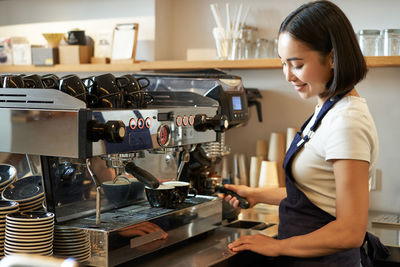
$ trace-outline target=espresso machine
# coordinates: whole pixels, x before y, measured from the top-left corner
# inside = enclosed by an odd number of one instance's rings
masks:
[[[136,109],[104,109],[88,108],[85,102],[58,90],[37,88],[0,88],[0,117],[3,130],[0,154],[23,155],[30,172],[42,174],[45,191],[47,210],[55,214],[56,226],[73,230],[78,229],[87,232],[91,240],[90,256],[85,264],[92,266],[114,266],[162,249],[217,228],[222,220],[222,201],[211,194],[204,194],[211,187],[207,181],[210,169],[218,160],[229,152],[224,143],[224,131],[230,127],[244,124],[248,118],[246,97],[239,77],[228,77],[224,78],[187,75],[159,74],[137,74],[137,78],[144,75],[151,81],[146,93],[151,100],[146,106]],[[127,172],[149,187],[158,187],[158,178],[165,172],[169,172],[169,178],[190,181],[200,194],[189,197],[182,203],[171,208],[153,208],[143,197],[133,198],[117,205],[104,197],[102,187],[103,178],[95,163],[99,161],[103,162],[106,170],[113,169],[117,175]],[[165,86],[169,90],[158,90],[152,83]],[[169,166],[160,168],[160,161]],[[177,85],[183,79],[182,87]],[[212,97],[205,92],[212,93]]]
[[[173,98],[173,95],[183,93],[194,93],[217,101],[220,108],[220,113],[228,119],[229,129],[246,125],[249,118],[249,105],[257,104],[257,112],[261,122],[261,106],[257,99],[251,96],[257,89],[251,89],[251,95],[244,87],[241,77],[229,74],[217,69],[206,69],[204,70],[181,72],[154,72],[136,73],[135,77],[145,77],[150,81],[146,90],[151,94],[155,95],[157,99]],[[217,141],[213,142],[204,143],[191,151],[186,163],[183,167],[183,171],[182,179],[191,182],[194,186],[201,194],[212,195],[215,191],[215,186],[224,182],[230,183],[229,174],[223,171],[228,166],[222,166],[221,160],[230,153],[230,149],[225,143],[225,132],[221,132]],[[223,210],[229,210],[228,206]]]

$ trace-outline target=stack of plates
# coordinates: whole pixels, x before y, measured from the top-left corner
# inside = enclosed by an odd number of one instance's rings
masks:
[[[6,218],[5,243],[4,248],[5,255],[9,255],[15,253],[37,254],[47,256],[51,256],[53,253],[53,242],[54,220],[54,214],[49,212],[18,212],[20,213],[8,214]]]
[[[75,258],[78,262],[84,262],[88,260],[91,255],[91,251],[90,240],[88,232],[82,229],[70,228],[56,225],[54,232],[54,238],[53,247],[54,255],[67,258],[71,257]]]
[[[9,214],[17,212],[19,204],[17,202],[0,200],[0,257],[1,259],[4,255],[4,247],[5,235],[6,215]]]
[[[38,210],[43,208],[42,203],[45,197],[43,188],[42,183],[42,176],[29,176],[24,178],[17,180],[8,186],[2,193],[2,197],[4,200],[15,201],[19,203],[20,212],[31,211]]]
[[[0,164],[0,192],[2,191],[9,185],[18,178],[16,174],[17,172],[16,170],[13,166],[5,164]]]

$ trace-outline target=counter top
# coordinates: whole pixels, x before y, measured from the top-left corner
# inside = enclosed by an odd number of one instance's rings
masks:
[[[400,228],[396,229],[392,228],[379,227],[373,226],[371,222],[373,218],[383,213],[379,211],[369,211],[367,231],[379,237],[382,243],[387,246],[400,248]],[[261,221],[275,223],[279,223],[278,208],[279,207],[275,206],[262,204],[257,204],[254,208],[246,210],[242,210],[237,219],[244,220]],[[270,232],[269,235],[277,234],[277,228],[276,226],[276,233]],[[275,231],[275,229],[270,229]]]
[[[120,265],[120,267],[131,266],[171,266],[211,266],[215,267],[228,266],[249,266],[250,261],[265,262],[269,258],[250,252],[234,254],[228,249],[227,245],[241,236],[260,233],[273,237],[277,235],[278,231],[278,206],[259,204],[252,208],[241,211],[238,217],[239,220],[271,223],[276,224],[261,231],[246,229],[234,228],[222,226],[210,232],[183,242],[167,249],[148,255],[127,263]],[[369,214],[368,231],[378,236],[385,245],[390,247],[392,252],[392,260],[397,261],[398,248],[400,247],[400,229],[392,229],[373,227],[370,220],[382,212],[371,211]]]

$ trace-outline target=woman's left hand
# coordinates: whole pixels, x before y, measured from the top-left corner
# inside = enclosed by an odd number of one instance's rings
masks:
[[[235,241],[228,245],[229,249],[234,252],[237,252],[245,250],[249,250],[263,255],[268,256],[276,257],[280,255],[279,250],[279,240],[270,237],[262,234],[258,234],[256,235],[251,235],[243,236],[239,238]]]

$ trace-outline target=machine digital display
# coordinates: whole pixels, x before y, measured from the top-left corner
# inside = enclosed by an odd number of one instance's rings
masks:
[[[232,96],[232,102],[233,110],[242,110],[242,108],[241,97],[239,96]]]

